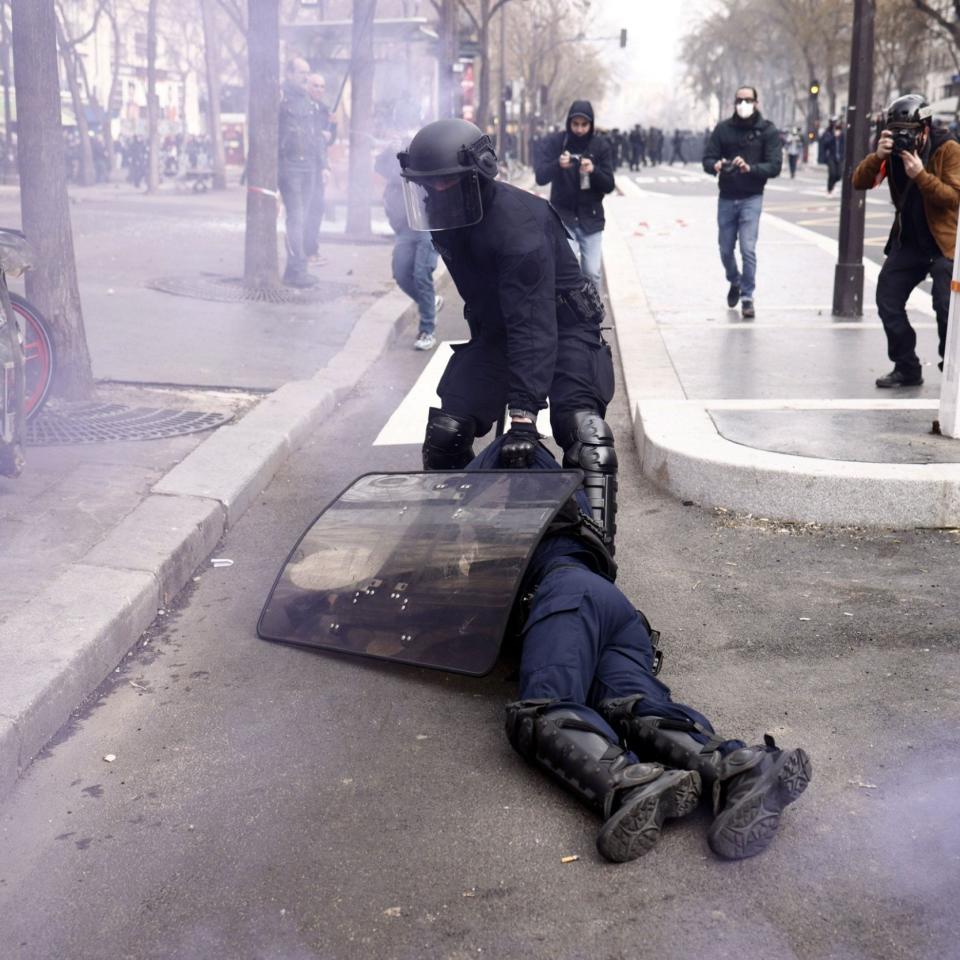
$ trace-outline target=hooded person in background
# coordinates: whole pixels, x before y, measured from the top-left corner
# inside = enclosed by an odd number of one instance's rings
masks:
[[[764,188],[767,180],[779,176],[782,166],[782,146],[777,126],[760,115],[756,88],[742,85],[736,91],[734,113],[715,127],[704,150],[702,164],[705,171],[718,176],[719,189],[718,210],[718,241],[721,259],[729,285],[727,303],[732,310],[742,298],[742,315],[746,320],[756,317],[753,299],[756,274],[756,248]],[[743,264],[742,273],[734,252],[738,239]]]
[[[548,135],[541,142],[534,163],[536,182],[540,185],[551,184],[550,200],[573,237],[569,242],[578,259],[583,273],[599,290],[602,258],[602,233],[604,226],[603,196],[615,190],[612,153],[607,140],[594,134],[594,112],[589,100],[573,101],[568,113],[565,130]]]

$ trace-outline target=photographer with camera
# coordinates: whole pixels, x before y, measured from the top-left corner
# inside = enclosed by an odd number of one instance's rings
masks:
[[[590,101],[574,101],[568,112],[565,130],[548,135],[540,143],[534,163],[536,182],[540,185],[551,184],[550,200],[574,238],[570,244],[580,263],[582,273],[600,289],[602,231],[605,225],[602,197],[615,189],[611,149],[605,139],[594,134],[594,114]]]
[[[719,188],[718,211],[718,239],[721,259],[729,285],[726,304],[733,309],[742,299],[742,315],[746,320],[756,317],[753,300],[756,272],[756,246],[764,188],[767,180],[779,176],[782,165],[782,145],[777,127],[759,114],[757,89],[742,85],[736,90],[734,114],[715,127],[705,147],[702,162],[705,171],[718,176]],[[738,239],[743,265],[741,272],[736,259],[735,249]]]
[[[888,342],[888,357],[895,365],[891,372],[875,380],[878,388],[912,387],[923,383],[920,361],[916,353],[916,335],[905,310],[910,293],[929,275],[932,280],[932,299],[938,325],[940,366],[944,355],[960,196],[960,147],[949,130],[932,127],[932,111],[923,95],[909,93],[894,100],[888,108],[875,152],[868,155],[855,169],[852,179],[855,190],[873,189],[886,178],[896,213],[885,251],[886,257],[877,282],[876,301]]]

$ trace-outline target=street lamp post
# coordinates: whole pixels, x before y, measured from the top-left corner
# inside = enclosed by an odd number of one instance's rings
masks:
[[[851,57],[851,67],[846,122],[837,264],[835,270],[833,302],[833,315],[845,317],[860,317],[863,313],[864,268],[863,261],[865,209],[865,193],[852,188],[852,175],[855,165],[868,153],[873,81],[873,53],[875,0],[855,0]]]

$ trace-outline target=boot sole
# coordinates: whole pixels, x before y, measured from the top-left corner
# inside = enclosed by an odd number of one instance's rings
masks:
[[[693,771],[670,770],[644,788],[638,788],[640,794],[622,807],[605,822],[597,837],[597,849],[604,858],[613,862],[625,862],[638,858],[650,850],[660,837],[662,825],[665,819],[683,817],[697,808],[701,792],[701,782],[699,774]]]
[[[778,763],[769,769],[734,807],[723,811],[715,818],[708,834],[708,842],[717,855],[730,860],[744,859],[761,853],[770,843],[777,831],[782,810],[802,794],[812,778],[812,766],[808,756],[803,749],[784,752]]]

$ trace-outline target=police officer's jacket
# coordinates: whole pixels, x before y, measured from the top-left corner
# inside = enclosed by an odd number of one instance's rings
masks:
[[[704,170],[712,175],[717,175],[714,166],[719,159],[731,161],[739,155],[751,168],[749,173],[735,172],[719,173],[719,189],[721,197],[739,199],[762,194],[767,180],[779,176],[782,168],[782,145],[779,132],[774,124],[756,111],[750,118],[744,119],[735,114],[731,117],[720,122],[713,131],[705,148],[702,160]]]
[[[499,353],[506,353],[508,372],[508,405],[531,411],[543,410],[554,372],[559,335],[576,334],[578,325],[587,323],[569,310],[557,310],[557,297],[564,291],[582,288],[584,280],[568,241],[568,234],[555,210],[543,199],[509,184],[481,179],[483,219],[475,225],[454,230],[433,232],[433,240],[465,304],[465,314],[473,341],[483,340]]]

